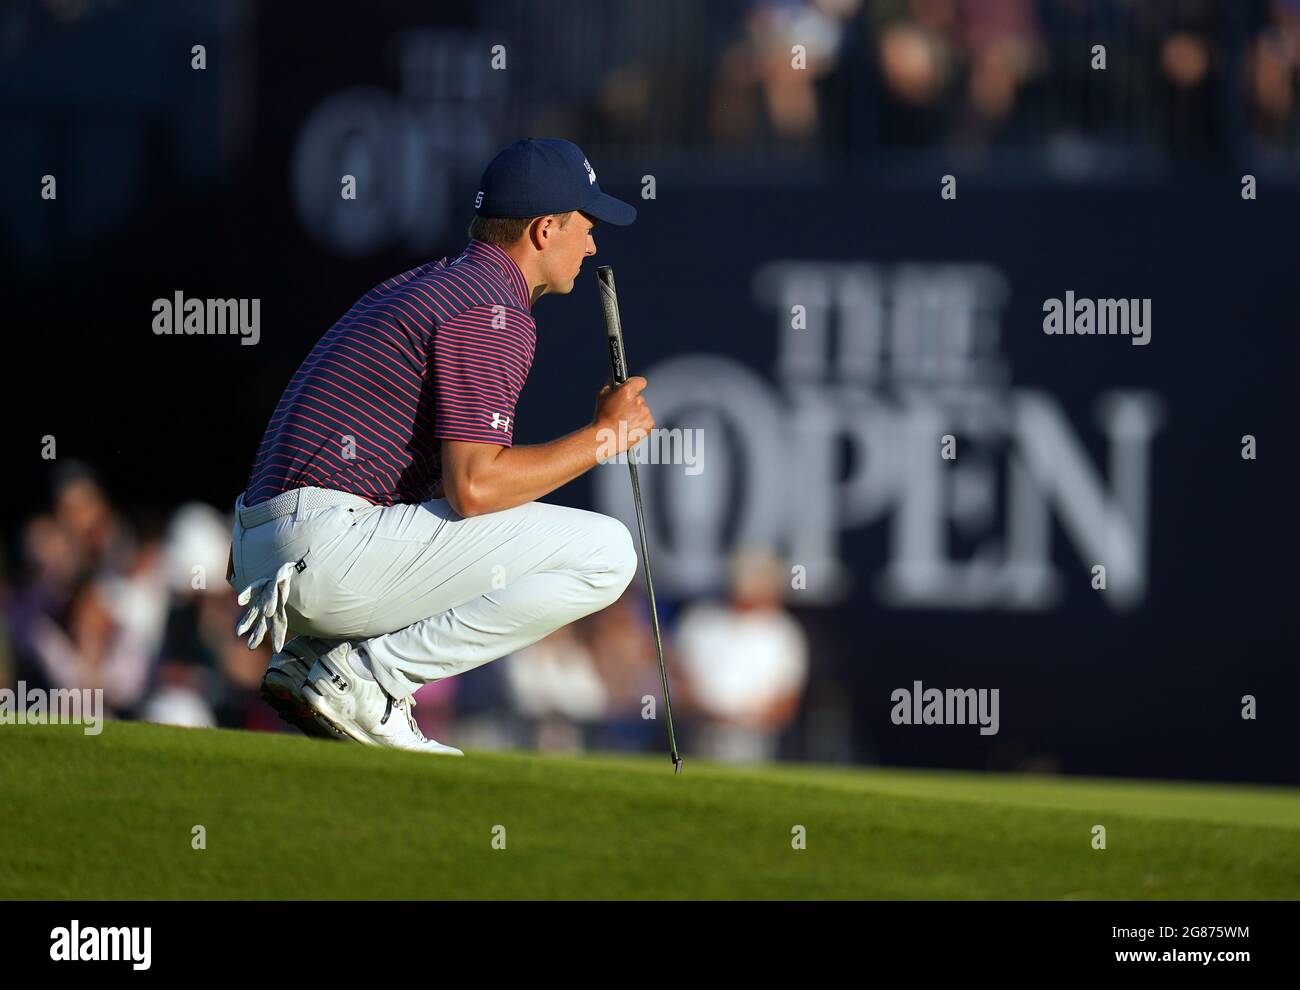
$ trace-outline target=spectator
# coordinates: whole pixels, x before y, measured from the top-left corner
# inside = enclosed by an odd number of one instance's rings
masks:
[[[217,719],[205,697],[205,683],[199,668],[187,663],[163,663],[159,668],[158,686],[142,707],[140,716],[143,721],[194,728],[213,728],[217,726]]]
[[[55,523],[71,542],[78,570],[103,574],[124,572],[128,567],[134,550],[131,535],[113,508],[94,473],[85,464],[70,462],[56,471],[53,513]]]
[[[581,726],[601,720],[609,707],[609,698],[591,654],[578,637],[573,624],[561,628],[506,659],[507,682],[514,707],[535,726],[535,748],[546,750],[579,751],[584,748]]]
[[[1247,53],[1246,64],[1247,87],[1250,104],[1250,126],[1256,138],[1264,144],[1287,144],[1294,147],[1296,124],[1296,94],[1297,80],[1300,76],[1300,0],[1274,0],[1269,6],[1268,22],[1252,41]]]
[[[594,744],[602,749],[641,750],[658,746],[664,741],[658,706],[662,703],[660,677],[645,591],[635,581],[614,604],[584,619],[580,626],[608,698],[607,708],[600,726],[594,732]],[[665,633],[665,661],[671,684],[679,683],[673,648]],[[644,716],[647,695],[654,699],[653,719]],[[669,619],[668,611],[661,600],[660,615],[666,623]]]
[[[50,614],[38,609],[29,615],[23,627],[24,647],[37,664],[40,682],[53,689],[103,689],[106,712],[118,716],[129,713],[142,698],[149,672],[149,653],[133,631],[116,621],[108,604],[103,583],[86,575],[73,589],[66,605]]]
[[[266,642],[253,652],[232,632],[240,610],[224,577],[229,545],[229,526],[222,513],[202,503],[189,503],[176,510],[168,528],[164,553],[166,630],[161,644],[157,691],[147,709],[171,717],[203,719],[206,714],[222,727],[278,731],[283,726],[258,694],[259,683],[271,656]]]
[[[860,0],[755,0],[747,13],[740,38],[725,51],[719,64],[711,102],[711,130],[720,144],[750,144],[762,129],[779,143],[808,144],[821,135],[823,125],[816,86],[837,64],[847,21],[856,14]]]
[[[54,477],[51,511],[31,519],[21,533],[28,581],[13,597],[10,614],[17,675],[46,688],[103,689],[106,708],[115,716],[127,715],[140,701],[147,685],[154,644],[148,624],[139,620],[135,581],[148,582],[148,555],[142,556],[129,530],[113,508],[93,472],[83,464],[72,462],[60,467]]]
[[[702,756],[732,762],[757,762],[775,759],[780,733],[794,721],[807,679],[809,663],[806,637],[799,626],[781,605],[786,573],[773,553],[754,550],[735,554],[731,566],[731,598],[728,604],[699,604],[689,609],[680,622],[676,636],[687,687],[695,709],[702,720],[697,744]]]

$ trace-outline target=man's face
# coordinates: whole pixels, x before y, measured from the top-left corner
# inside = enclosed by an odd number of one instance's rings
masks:
[[[543,270],[549,293],[567,294],[571,291],[584,259],[596,254],[593,232],[596,222],[578,210],[569,215],[568,223],[561,227],[557,216],[549,231],[546,249],[542,252]]]

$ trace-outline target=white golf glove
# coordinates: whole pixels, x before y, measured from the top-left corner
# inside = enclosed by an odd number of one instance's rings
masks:
[[[255,582],[240,592],[237,601],[240,606],[250,606],[237,625],[236,634],[242,636],[251,629],[247,644],[250,650],[256,649],[264,637],[269,625],[272,635],[272,644],[275,652],[280,652],[285,642],[288,626],[285,610],[292,576],[295,572],[295,562],[284,563],[272,578],[265,578]]]

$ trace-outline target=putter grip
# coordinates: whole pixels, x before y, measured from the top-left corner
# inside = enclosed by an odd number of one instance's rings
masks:
[[[613,383],[622,384],[628,377],[613,270],[611,266],[599,266],[596,271],[597,283],[605,326]]]

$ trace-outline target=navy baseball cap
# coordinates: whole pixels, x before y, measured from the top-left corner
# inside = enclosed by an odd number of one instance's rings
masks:
[[[594,171],[583,152],[568,140],[527,138],[509,145],[490,162],[483,174],[475,201],[476,213],[481,216],[499,218],[533,217],[579,210],[601,221],[621,226],[633,223],[637,212],[635,207],[601,191]]]

